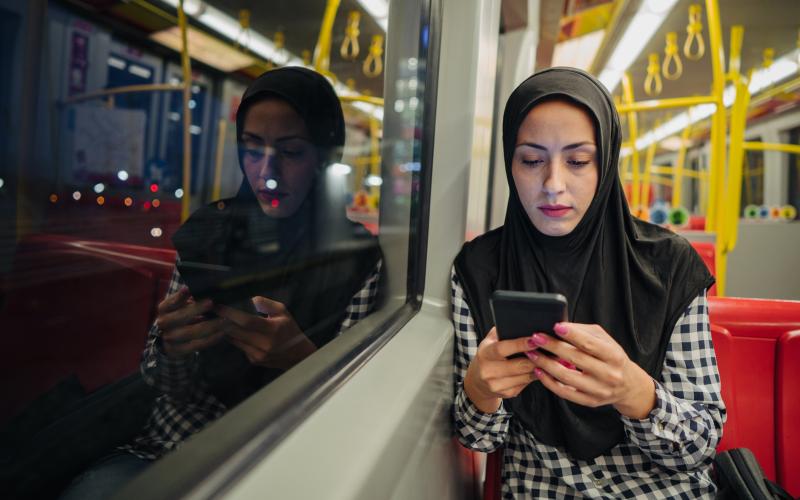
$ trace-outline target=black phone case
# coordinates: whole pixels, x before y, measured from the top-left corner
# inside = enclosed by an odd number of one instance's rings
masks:
[[[553,328],[556,323],[567,320],[567,299],[560,294],[525,292],[498,290],[493,293],[490,303],[499,339],[506,340],[530,336],[534,333],[539,332],[555,335]]]

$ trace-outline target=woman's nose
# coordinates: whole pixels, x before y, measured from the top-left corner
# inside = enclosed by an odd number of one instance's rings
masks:
[[[547,169],[545,173],[545,178],[543,184],[543,189],[547,195],[554,195],[563,192],[565,188],[563,167],[555,162],[553,162]]]
[[[259,173],[261,178],[274,178],[279,176],[279,164],[278,157],[275,150],[270,147],[265,147],[265,153],[260,172]]]

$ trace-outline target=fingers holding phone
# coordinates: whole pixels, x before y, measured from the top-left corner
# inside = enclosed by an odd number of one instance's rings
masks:
[[[252,314],[222,305],[217,306],[213,309],[219,316],[228,320],[229,324],[226,329],[227,339],[244,353],[252,364],[274,368],[289,369],[316,351],[316,347],[306,336],[297,324],[284,304],[264,297],[255,297],[251,300],[258,314]]]
[[[494,413],[499,407],[503,399],[517,396],[527,385],[536,380],[535,370],[536,366],[525,356],[515,357],[514,355],[526,353],[534,348],[529,342],[529,338],[520,338],[505,340],[499,340],[496,328],[492,328],[489,333],[479,345],[475,356],[469,366],[464,381],[464,388],[467,396],[478,409],[485,413]]]
[[[163,349],[168,356],[177,357],[210,347],[222,339],[225,323],[222,318],[209,319],[204,315],[212,310],[213,304],[210,300],[196,301],[192,298],[188,288],[184,285],[175,293],[168,296],[158,305],[155,325],[160,331]]]

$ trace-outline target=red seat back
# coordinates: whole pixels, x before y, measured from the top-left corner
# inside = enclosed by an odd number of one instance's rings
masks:
[[[715,259],[715,248],[713,243],[707,242],[699,242],[695,241],[690,243],[706,265],[712,275],[716,276]],[[708,290],[708,296],[716,296],[716,284]]]
[[[800,424],[800,359],[800,330],[795,330],[782,335],[778,341],[776,383],[776,434],[777,446],[776,450],[777,468],[777,475],[783,487],[793,496],[800,496]]]

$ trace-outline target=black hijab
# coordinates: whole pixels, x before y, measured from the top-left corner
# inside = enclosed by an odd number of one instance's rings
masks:
[[[237,284],[220,295],[235,301],[242,300],[241,307],[247,307],[248,297],[261,295],[283,303],[306,336],[319,347],[334,338],[352,298],[375,268],[381,255],[376,239],[361,226],[346,219],[344,193],[327,167],[340,158],[345,138],[344,116],[338,97],[329,82],[319,73],[300,67],[286,67],[264,73],[247,88],[237,111],[236,124],[237,141],[241,141],[245,117],[253,105],[266,99],[275,98],[285,101],[303,118],[312,143],[318,150],[320,161],[309,194],[295,213],[285,218],[275,218],[265,215],[245,175],[236,197],[209,204],[194,213],[173,236],[173,242],[181,262],[227,270],[226,283]],[[281,371],[251,366],[241,351],[225,341],[199,353],[202,377],[216,396],[231,407],[279,375]],[[239,148],[239,166],[244,171],[241,148]]]
[[[503,142],[506,173],[510,193],[504,225],[465,244],[455,261],[455,269],[462,285],[479,335],[484,336],[494,326],[488,300],[495,289],[562,293],[568,298],[570,322],[599,324],[623,347],[629,357],[655,379],[660,376],[672,329],[689,304],[714,281],[700,258],[685,239],[667,230],[632,217],[624,196],[617,169],[621,139],[619,119],[611,97],[605,88],[589,74],[572,68],[551,68],[535,74],[518,86],[508,100],[503,117]],[[571,233],[556,237],[540,233],[530,221],[520,201],[512,175],[512,160],[521,123],[536,104],[552,98],[565,99],[586,110],[593,119],[596,137],[599,174],[597,191],[585,215]],[[556,396],[540,383],[532,383],[518,396],[506,402],[516,418],[541,443],[562,447],[576,459],[588,460],[605,453],[625,438],[620,416],[611,405],[594,409],[569,402]]]

